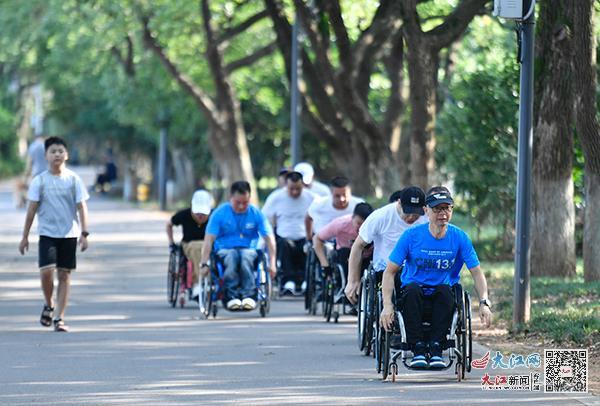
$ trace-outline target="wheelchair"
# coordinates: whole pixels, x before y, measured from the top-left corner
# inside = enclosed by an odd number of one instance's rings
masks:
[[[391,380],[395,382],[400,361],[406,368],[416,370],[446,370],[454,366],[454,371],[458,382],[463,380],[466,373],[471,371],[472,347],[471,303],[469,293],[465,292],[460,284],[455,284],[452,288],[455,306],[449,331],[445,340],[441,342],[446,367],[440,368],[422,368],[410,367],[409,362],[412,358],[411,352],[412,348],[407,342],[407,336],[402,315],[402,300],[394,300],[396,308],[392,332],[388,332],[382,329],[382,333],[380,337],[380,347],[382,351],[381,373],[384,381],[391,376]],[[426,341],[430,330],[431,306],[426,304],[423,315],[424,334]],[[393,348],[391,344],[393,335],[401,337],[401,342]],[[402,291],[395,298],[402,298]]]
[[[383,272],[376,272],[373,268],[371,263],[363,272],[361,280],[361,287],[359,292],[358,309],[357,335],[359,351],[362,351],[367,356],[371,355],[375,356],[377,354],[376,347],[378,343],[377,338],[379,319],[379,302],[381,302],[381,284]]]
[[[223,301],[225,297],[224,274],[224,265],[214,252],[211,255],[211,263],[208,277],[203,277],[200,283],[199,303],[200,319],[208,319],[210,315],[215,319],[218,311],[217,301]],[[268,268],[267,254],[263,251],[259,249],[254,264],[254,275],[257,292],[257,303],[261,317],[265,317],[269,313],[273,290],[272,281]],[[240,309],[239,311],[249,311]]]
[[[340,314],[346,314],[346,301],[344,291],[347,281],[343,266],[340,262],[336,250],[329,250],[328,261],[332,270],[331,274],[326,272],[323,276],[323,286],[322,303],[323,315],[326,321],[326,322],[330,322],[333,317],[334,323],[338,323]]]
[[[178,303],[183,308],[186,301],[186,293],[191,291],[192,285],[193,267],[191,261],[185,256],[181,244],[177,244],[174,250],[170,252],[168,265],[167,282],[167,301],[172,307],[176,307]]]

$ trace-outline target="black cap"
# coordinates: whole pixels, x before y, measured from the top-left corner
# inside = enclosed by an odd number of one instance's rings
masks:
[[[424,215],[425,195],[422,189],[413,185],[402,190],[402,193],[400,197],[400,201],[402,208],[403,212],[407,214],[415,214]]]
[[[443,187],[435,187],[429,190],[428,194],[424,202],[430,207],[434,207],[441,204],[447,204],[451,205],[455,203],[454,202],[452,197],[448,189],[442,186]]]

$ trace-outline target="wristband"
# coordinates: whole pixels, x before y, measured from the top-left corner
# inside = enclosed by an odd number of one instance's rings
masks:
[[[87,238],[88,237],[90,233],[87,231],[82,231],[81,233],[81,237],[82,236]]]

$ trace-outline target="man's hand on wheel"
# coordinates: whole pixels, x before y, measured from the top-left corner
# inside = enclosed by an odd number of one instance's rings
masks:
[[[355,304],[357,304],[360,285],[360,281],[350,280],[349,280],[345,288],[344,292],[346,296],[350,303]]]
[[[480,305],[479,312],[480,318],[482,323],[485,327],[489,327],[491,324],[492,314],[491,310],[488,306],[484,305]]]
[[[393,307],[388,306],[384,306],[384,307],[380,316],[380,324],[386,331],[391,332],[392,330],[394,318],[394,312]]]

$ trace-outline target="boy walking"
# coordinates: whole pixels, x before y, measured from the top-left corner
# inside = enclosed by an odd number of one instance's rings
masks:
[[[44,144],[46,161],[48,161],[48,170],[41,173],[32,180],[28,193],[29,205],[26,216],[22,239],[19,245],[19,250],[23,256],[29,247],[28,236],[36,213],[38,214],[39,248],[38,260],[40,272],[41,284],[45,302],[40,319],[42,325],[48,327],[54,324],[54,330],[60,332],[68,332],[68,327],[63,320],[68,301],[71,271],[76,268],[76,249],[79,242],[82,252],[88,248],[87,213],[86,201],[89,197],[86,188],[79,176],[67,168],[65,163],[68,158],[67,146],[64,140],[58,137],[49,137]],[[53,303],[54,275],[56,269],[58,276],[58,283],[56,299],[56,311]]]

